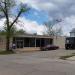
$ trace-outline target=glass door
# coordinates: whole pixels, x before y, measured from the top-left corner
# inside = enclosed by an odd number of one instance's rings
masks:
[[[24,43],[23,45],[23,40],[17,40],[16,42],[17,48],[23,48],[24,46],[23,47]]]

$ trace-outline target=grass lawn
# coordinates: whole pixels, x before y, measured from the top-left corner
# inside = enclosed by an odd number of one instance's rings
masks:
[[[75,56],[75,53],[71,53],[73,54],[62,56],[60,56],[60,59],[66,60],[68,58]]]
[[[13,54],[15,53],[12,51],[0,51],[0,55],[4,55]]]

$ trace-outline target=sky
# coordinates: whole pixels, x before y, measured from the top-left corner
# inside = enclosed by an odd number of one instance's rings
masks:
[[[43,33],[45,30],[44,23],[48,21],[51,21],[55,19],[61,19],[63,20],[59,23],[55,24],[55,28],[57,28],[61,27],[63,32],[63,35],[69,35],[69,32],[73,29],[71,28],[75,28],[75,0],[18,0],[17,4],[18,3],[23,2],[21,3],[27,4],[31,7],[30,11],[29,11],[26,13],[22,14],[22,16],[18,19],[21,20],[24,26],[22,26],[24,27],[20,26],[17,28],[22,28],[28,32],[31,33],[38,33],[39,35],[43,34]]]

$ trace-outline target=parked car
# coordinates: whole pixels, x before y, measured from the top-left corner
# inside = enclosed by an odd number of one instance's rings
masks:
[[[53,45],[46,45],[46,46],[39,48],[43,51],[54,50],[59,49],[59,46]]]

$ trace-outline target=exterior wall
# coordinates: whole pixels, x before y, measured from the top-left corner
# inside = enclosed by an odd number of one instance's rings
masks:
[[[65,38],[67,37],[59,36],[58,37],[54,37],[53,40],[53,44],[59,46],[61,48],[65,48]],[[23,47],[25,48],[22,48],[18,49],[18,48],[15,50],[26,51],[37,51],[41,49],[38,47]],[[6,42],[5,38],[0,36],[0,50],[4,49],[2,50],[4,50],[6,46],[6,44],[5,40]],[[11,43],[12,45],[12,41],[11,39]]]
[[[59,46],[59,48],[64,49],[65,47],[65,38],[67,37],[61,36],[57,36],[59,37],[54,37],[53,40],[53,44]],[[23,47],[25,48],[20,48],[19,50],[18,48],[15,50],[22,51],[28,51],[26,52],[31,51],[39,51],[40,49],[40,47]]]
[[[67,37],[61,36],[58,36],[54,37],[54,45],[60,46],[58,47],[60,48],[65,48],[65,38]]]
[[[70,37],[75,37],[75,32],[70,32]]]
[[[6,41],[3,35],[2,38],[0,35],[0,50],[4,50],[6,46],[6,42],[4,41]]]
[[[5,50],[6,46],[6,41],[5,36],[0,36],[0,50]],[[12,45],[12,37],[10,40],[10,45]]]

